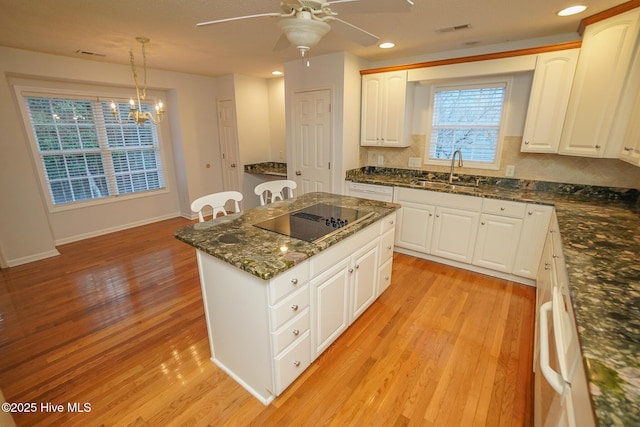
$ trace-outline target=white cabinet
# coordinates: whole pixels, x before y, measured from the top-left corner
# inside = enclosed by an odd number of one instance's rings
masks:
[[[364,75],[362,79],[361,126],[361,146],[368,146],[405,147],[410,146],[405,135],[405,116],[407,85],[407,71],[401,71]]]
[[[543,249],[546,235],[545,230],[547,230],[553,210],[553,206],[549,206],[529,203],[526,207],[520,239],[521,243],[518,246],[513,268],[513,274],[535,280]]]
[[[627,12],[587,26],[585,32],[576,70],[559,149],[559,154],[593,157],[619,157],[623,135],[629,122],[630,110],[624,107],[623,97],[627,96],[624,92],[633,56],[637,48],[640,25],[640,7]]]
[[[379,243],[378,280],[376,294],[378,296],[382,294],[389,286],[391,282],[392,267],[395,235],[396,223],[396,216],[392,215],[383,221],[383,233]]]
[[[352,293],[351,298],[350,323],[360,316],[371,304],[377,298],[376,291],[377,285],[379,240],[370,243],[352,255],[351,260],[351,264],[348,268],[351,280],[350,288]]]
[[[630,81],[628,82],[627,91],[633,101],[632,106],[631,117],[623,139],[622,150],[621,149],[620,159],[640,167],[640,46],[635,59],[635,63],[630,74]]]
[[[480,213],[446,207],[437,207],[435,213],[435,217],[433,229],[433,234],[431,242],[431,254],[437,256],[465,263],[471,263],[472,261],[479,221]]]
[[[521,151],[526,152],[549,153],[557,153],[559,144],[578,57],[579,49],[566,50],[544,53],[537,56],[536,63],[522,141]]]
[[[398,230],[396,234],[396,246],[424,253],[430,253],[431,237],[433,226],[433,220],[435,212],[435,207],[431,205],[427,205],[409,202],[402,202],[402,207],[398,213]]]

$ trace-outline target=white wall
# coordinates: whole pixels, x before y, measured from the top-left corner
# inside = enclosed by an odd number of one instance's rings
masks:
[[[17,79],[42,80],[42,84],[59,83],[100,87],[115,87],[127,93],[133,90],[130,67],[0,47],[0,72],[4,78],[0,79],[0,189],[0,252],[4,266],[15,265],[54,255],[56,244],[179,215],[190,216],[189,204],[194,194],[203,194],[222,190],[217,130],[215,80],[207,77],[155,70],[149,70],[150,88],[165,93],[167,97],[167,118],[162,125],[163,153],[167,168],[167,192],[152,196],[51,213],[47,208],[37,176],[23,120],[10,82]],[[209,162],[215,167],[207,169],[203,166]]]

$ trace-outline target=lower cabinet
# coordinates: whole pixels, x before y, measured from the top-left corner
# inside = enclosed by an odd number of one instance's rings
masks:
[[[437,256],[465,263],[472,263],[473,255],[475,244],[475,238],[478,228],[480,214],[477,212],[471,212],[463,210],[446,207],[437,207],[435,211],[435,218],[433,226],[433,234],[431,244],[431,254]]]
[[[396,216],[395,212],[270,280],[264,281],[199,250],[197,255],[212,361],[264,404],[268,404],[288,387],[356,318],[362,314],[390,284]]]
[[[543,248],[545,234],[553,210],[551,206],[526,203],[397,187],[394,192],[394,201],[402,206],[398,213],[398,226],[396,232],[395,246],[400,251],[465,268],[474,269],[491,274],[498,271],[504,277],[531,285],[535,279]]]

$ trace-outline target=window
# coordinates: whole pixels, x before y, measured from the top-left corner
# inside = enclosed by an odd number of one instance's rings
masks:
[[[23,99],[33,138],[34,148],[41,166],[41,176],[45,179],[52,206],[57,206],[96,199],[100,199],[161,189],[165,187],[157,129],[155,125],[138,126],[131,121],[120,125],[111,112],[111,102],[67,96],[43,96],[24,94]],[[120,115],[119,120],[125,120],[129,111],[128,102],[116,103]],[[143,109],[152,110],[152,105],[143,104]]]
[[[461,150],[464,161],[470,166],[480,168],[499,169],[499,156],[501,128],[507,89],[507,82],[482,84],[435,86],[432,90],[432,96],[431,103],[432,107],[431,128],[427,140],[427,150],[428,156],[424,163],[440,164],[449,163],[454,151]]]

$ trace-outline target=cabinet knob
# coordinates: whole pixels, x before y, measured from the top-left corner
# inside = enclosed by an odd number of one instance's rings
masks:
[[[429,212],[429,216],[432,217],[433,215],[433,213]]]
[[[349,268],[348,271],[349,273],[353,273],[353,268]]]
[[[390,225],[391,224],[394,224],[394,221],[393,220],[389,220]]]
[[[500,207],[500,210],[503,211],[505,210],[505,207]]]
[[[531,215],[529,216],[533,215],[533,211],[528,211],[528,215]]]
[[[530,142],[529,141],[525,141],[524,143],[525,145],[529,145]]]
[[[481,225],[485,225],[485,222],[481,222]]]
[[[602,147],[599,145],[595,145],[595,149],[599,149]]]
[[[298,329],[295,329],[292,331],[293,335],[298,336],[300,332]]]
[[[390,277],[388,275],[383,278],[387,281],[389,281]]]
[[[299,367],[300,365],[300,361],[297,360],[293,362],[294,366]]]
[[[359,264],[356,264],[355,267],[357,269],[359,269]]]
[[[291,308],[293,311],[297,311],[299,308],[300,307],[296,304],[293,304],[291,307]]]
[[[552,258],[556,259],[554,258],[559,258],[559,255],[555,254],[554,255],[553,253]]]
[[[294,286],[298,284],[298,279],[296,278],[295,278],[291,279],[292,286],[293,284]]]
[[[393,248],[391,247],[393,246],[389,245],[388,244],[387,249],[391,250]]]
[[[632,147],[626,147],[625,145],[624,150],[625,151],[631,151],[633,150]]]
[[[441,216],[438,214],[436,214],[436,217],[438,218]]]

